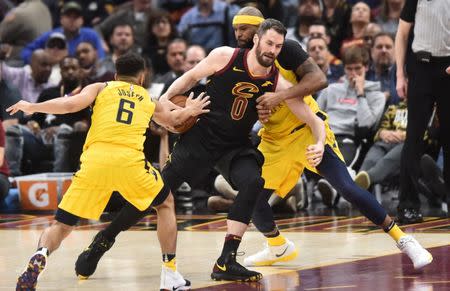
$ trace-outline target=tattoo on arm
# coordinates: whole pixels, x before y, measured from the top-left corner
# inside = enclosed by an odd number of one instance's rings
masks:
[[[297,68],[296,73],[297,76],[300,81],[306,74],[314,72],[320,71],[320,69],[317,64],[313,61],[311,57],[310,57],[305,61]]]

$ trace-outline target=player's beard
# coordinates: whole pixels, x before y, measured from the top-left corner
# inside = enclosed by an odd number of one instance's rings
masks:
[[[259,64],[264,67],[268,67],[272,66],[275,60],[275,56],[274,55],[270,55],[271,59],[267,60],[265,60],[263,56],[269,57],[269,54],[265,54],[262,52],[261,51],[259,44],[258,44],[255,51],[256,53],[256,57]]]

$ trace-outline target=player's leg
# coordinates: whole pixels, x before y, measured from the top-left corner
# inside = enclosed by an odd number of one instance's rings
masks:
[[[243,235],[250,221],[253,210],[257,200],[263,189],[264,181],[260,175],[260,164],[253,155],[248,155],[237,157],[231,162],[230,173],[230,179],[234,187],[239,191],[234,202],[229,211],[227,223],[227,233],[221,254],[214,266],[211,277],[216,280],[228,280],[257,281],[262,278],[262,274],[247,269],[241,265],[236,260],[236,254]]]
[[[75,272],[80,279],[86,279],[94,273],[99,261],[106,252],[113,246],[116,237],[119,233],[128,229],[142,219],[146,213],[145,211],[141,211],[127,201],[125,205],[109,225],[103,230],[98,232],[93,239],[90,245],[79,255],[75,265]]]
[[[157,233],[161,248],[163,265],[162,268],[160,286],[160,290],[189,290],[191,286],[190,281],[183,278],[183,276],[177,271],[176,258],[177,230],[177,224],[176,219],[174,199],[168,188],[164,188],[154,203],[157,214]]]
[[[37,250],[30,259],[26,268],[22,274],[19,277],[17,281],[16,290],[35,290],[39,276],[45,269],[47,262],[48,256],[59,247],[61,243],[71,232],[79,219],[78,217],[70,213],[59,208],[56,214],[55,219],[52,224],[44,230],[40,237]]]
[[[284,262],[292,260],[296,258],[298,254],[298,250],[296,249],[295,244],[283,236],[278,229],[275,223],[272,210],[268,202],[269,197],[274,191],[265,189],[261,195],[255,207],[252,218],[252,221],[255,226],[267,239],[267,246],[261,251],[244,259],[244,266],[267,266],[279,262]]]
[[[324,176],[343,196],[348,201],[357,207],[361,212],[365,216],[375,224],[379,226],[394,239],[401,251],[407,254],[413,262],[415,268],[420,268],[428,264],[432,261],[432,257],[430,253],[423,248],[413,237],[404,233],[387,214],[383,207],[382,207],[371,193],[358,187],[352,179],[348,172],[344,163],[333,151],[330,146],[326,145],[322,161],[317,168],[320,174]]]

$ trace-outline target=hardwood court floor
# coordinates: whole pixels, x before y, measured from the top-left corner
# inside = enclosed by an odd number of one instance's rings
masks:
[[[410,226],[406,229],[434,254],[434,262],[422,271],[416,272],[407,258],[400,253],[390,238],[375,228],[364,218],[314,216],[289,218],[277,220],[286,236],[297,244],[300,252],[299,257],[294,261],[280,265],[255,269],[263,273],[264,278],[261,282],[252,284],[217,282],[210,280],[210,271],[223,243],[225,222],[223,216],[180,215],[179,222],[178,250],[177,254],[179,270],[184,276],[192,281],[194,289],[201,290],[403,290],[450,290],[450,219],[428,218],[421,224]],[[58,251],[51,255],[47,269],[40,278],[37,290],[159,290],[159,278],[161,257],[156,232],[144,230],[154,229],[154,216],[148,216],[131,230],[119,236],[114,246],[101,261],[95,274],[88,280],[80,281],[75,277],[74,264],[77,256],[90,242],[97,229],[102,228],[103,224],[87,222],[69,236]],[[17,276],[22,270],[34,250],[41,231],[49,223],[50,216],[0,215],[0,290],[13,290]],[[240,249],[248,255],[261,249],[264,242],[262,235],[252,229],[244,236]]]

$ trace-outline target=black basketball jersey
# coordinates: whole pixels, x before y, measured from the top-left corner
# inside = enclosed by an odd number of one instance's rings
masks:
[[[256,99],[260,96],[267,92],[275,90],[278,76],[278,71],[274,65],[268,75],[255,77],[248,71],[247,60],[248,49],[235,49],[233,56],[227,65],[221,70],[209,77],[206,87],[206,92],[210,97],[211,101],[209,113],[201,115],[197,125],[208,132],[211,139],[225,146],[228,145],[242,143],[243,138],[247,139],[252,128],[258,117],[256,107]]]

